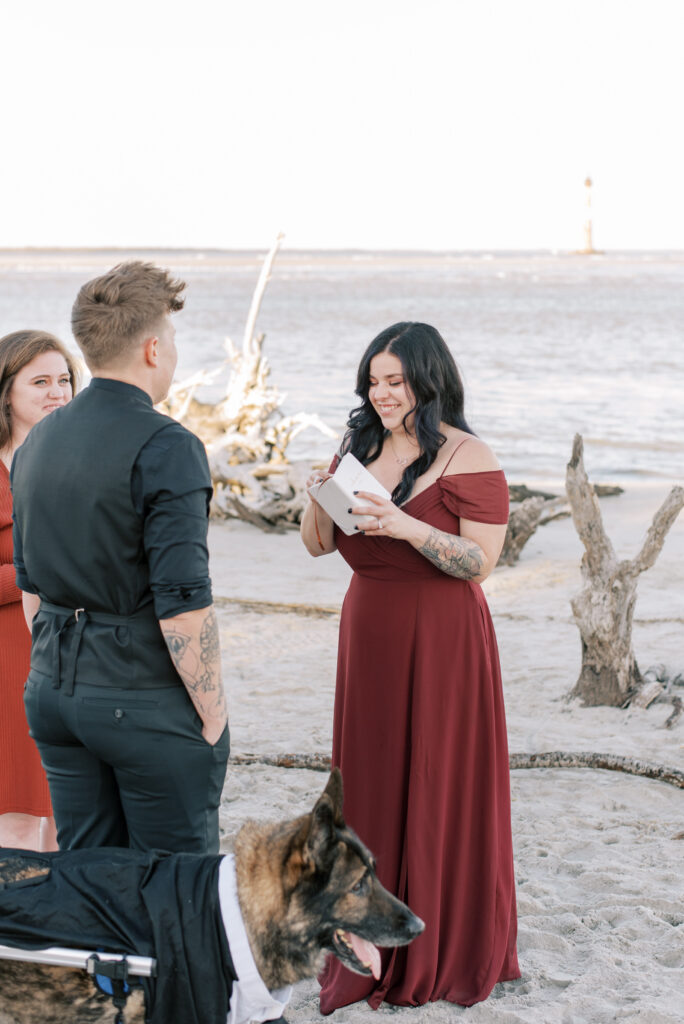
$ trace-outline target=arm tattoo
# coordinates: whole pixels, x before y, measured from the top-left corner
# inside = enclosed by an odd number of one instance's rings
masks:
[[[187,636],[179,633],[172,633],[170,632],[165,635],[166,642],[174,664],[177,669],[191,639]]]
[[[481,574],[483,567],[483,552],[479,545],[465,538],[438,530],[433,527],[425,543],[418,550],[439,569],[448,575],[469,581]]]
[[[200,636],[200,660],[204,666],[210,666],[218,660],[220,660],[220,645],[217,619],[214,609],[212,608],[206,618],[202,626]]]
[[[220,674],[220,648],[218,624],[215,612],[212,606],[208,611],[200,626],[198,634],[184,633],[168,622],[161,628],[174,665],[200,715],[208,714],[215,716],[225,713],[225,697]]]

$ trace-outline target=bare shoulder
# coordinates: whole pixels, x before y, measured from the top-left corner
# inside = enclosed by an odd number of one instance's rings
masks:
[[[483,472],[500,470],[500,465],[496,456],[490,447],[482,440],[474,436],[457,432],[461,435],[449,446],[452,453],[458,445],[458,450],[449,464],[447,472],[450,474]]]

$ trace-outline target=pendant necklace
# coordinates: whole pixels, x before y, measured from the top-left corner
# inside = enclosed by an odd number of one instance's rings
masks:
[[[390,432],[390,444],[395,462],[401,466],[401,467],[405,467],[416,458],[416,456],[412,456],[401,458],[396,454],[396,450],[394,445],[393,438],[392,434]]]

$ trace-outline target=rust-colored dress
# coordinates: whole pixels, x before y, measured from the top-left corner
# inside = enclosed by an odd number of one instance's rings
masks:
[[[22,608],[21,593],[15,582],[12,540],[12,506],[8,469],[0,460],[0,814],[11,812],[47,817],[52,815],[48,785],[37,748],[29,735],[23,701],[23,689],[29,670],[31,643]]]
[[[345,819],[375,854],[379,879],[427,923],[425,932],[407,947],[383,951],[380,980],[352,974],[331,956],[321,977],[321,1013],[364,999],[375,1009],[383,1000],[396,1005],[419,1005],[440,999],[467,1006],[485,999],[496,982],[520,977],[516,951],[517,926],[510,817],[509,767],[503,695],[496,639],[486,600],[479,585],[447,576],[405,541],[356,535],[350,538],[335,528],[337,547],[354,572],[343,606],[340,628],[332,761],[343,771]],[[402,506],[410,515],[443,531],[458,534],[460,518],[493,524],[507,523],[508,491],[503,471],[445,475]]]

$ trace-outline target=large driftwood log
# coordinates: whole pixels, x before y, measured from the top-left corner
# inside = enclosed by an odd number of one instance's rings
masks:
[[[509,753],[509,766],[511,770],[546,768],[586,768],[619,771],[638,776],[659,780],[684,789],[684,772],[674,768],[619,755],[585,752],[550,751],[535,753]],[[331,757],[322,753],[305,754],[286,753],[277,755],[239,754],[231,755],[231,764],[247,766],[256,764],[277,767],[307,769],[317,771],[330,771]]]
[[[311,471],[311,463],[271,463],[233,464],[224,457],[211,462],[215,491],[212,509],[215,515],[236,517],[250,522],[268,532],[283,532],[287,529],[297,529],[308,500],[304,482]]]
[[[625,706],[637,691],[642,681],[632,646],[632,623],[639,575],[652,566],[661,550],[667,533],[684,504],[684,487],[674,487],[654,517],[641,551],[634,559],[619,561],[604,528],[598,501],[583,465],[583,443],[580,435],[575,436],[571,460],[567,467],[566,487],[575,526],[585,548],[581,568],[584,584],[583,589],[571,602],[574,617],[580,631],[582,650],[581,672],[571,695],[581,697],[585,705]]]
[[[222,365],[210,371],[199,372],[173,386],[169,396],[161,408],[199,436],[206,446],[215,493],[212,508],[213,514],[244,519],[267,530],[297,525],[307,496],[303,494],[304,475],[288,463],[286,449],[301,431],[312,426],[333,439],[338,436],[317,415],[301,413],[283,416],[279,410],[285,397],[269,383],[270,367],[263,353],[264,334],[255,333],[258,315],[273,264],[283,237],[279,234],[264,261],[255,289],[246,322],[241,350],[226,338],[227,359]],[[195,395],[201,386],[212,383],[227,366],[229,373],[224,397],[216,403],[202,402]]]

